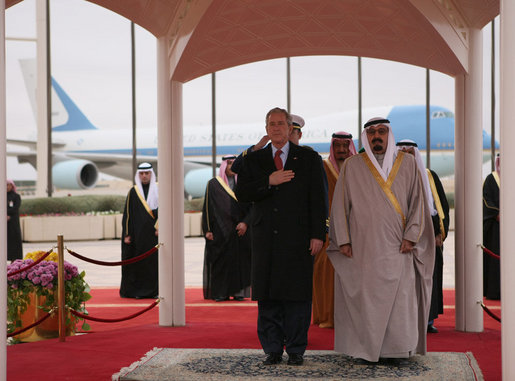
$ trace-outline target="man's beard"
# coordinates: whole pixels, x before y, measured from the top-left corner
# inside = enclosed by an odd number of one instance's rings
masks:
[[[342,161],[342,162],[347,158],[350,156],[347,154],[337,154],[336,153],[335,158],[338,161]]]

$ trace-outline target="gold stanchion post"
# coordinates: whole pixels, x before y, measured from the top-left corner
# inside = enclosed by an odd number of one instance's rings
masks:
[[[64,342],[66,337],[65,304],[65,280],[64,257],[64,244],[63,235],[57,235],[58,251],[58,312],[59,334],[59,341]]]

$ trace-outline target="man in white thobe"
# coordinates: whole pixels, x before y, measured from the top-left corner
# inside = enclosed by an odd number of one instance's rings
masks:
[[[397,365],[403,365],[407,358],[417,353],[425,354],[427,321],[430,303],[434,257],[434,237],[432,224],[417,164],[412,156],[396,150],[394,138],[388,120],[383,118],[373,118],[365,124],[362,139],[365,152],[348,158],[344,163],[337,182],[332,203],[328,254],[335,269],[335,351],[369,362],[385,361]]]

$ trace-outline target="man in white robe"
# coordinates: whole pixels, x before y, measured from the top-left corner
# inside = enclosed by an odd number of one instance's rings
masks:
[[[328,253],[335,270],[335,351],[366,361],[376,362],[381,359],[399,365],[407,358],[417,353],[425,354],[427,321],[430,303],[434,257],[434,233],[420,176],[414,157],[396,150],[394,138],[388,120],[383,118],[374,118],[366,123],[362,136],[365,152],[348,158],[344,163],[337,182],[332,203]]]

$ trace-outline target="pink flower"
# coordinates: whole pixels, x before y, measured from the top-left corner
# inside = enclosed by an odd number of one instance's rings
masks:
[[[53,276],[52,276],[48,274],[42,274],[41,277],[41,284],[42,286],[46,286],[53,281]]]

